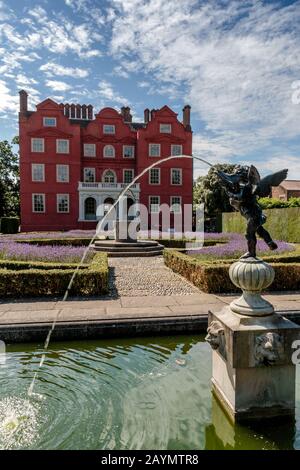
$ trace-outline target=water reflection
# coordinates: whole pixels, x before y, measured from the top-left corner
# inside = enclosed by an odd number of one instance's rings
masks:
[[[212,394],[211,423],[205,428],[205,449],[210,450],[242,450],[246,449],[253,450],[290,450],[294,449],[294,443],[296,427],[294,420],[284,421],[271,421],[273,422],[264,421],[257,423],[252,423],[246,426],[235,425],[231,422],[216,398]]]
[[[250,427],[232,426],[220,407],[212,397],[210,388],[211,366],[211,350],[203,340],[203,336],[174,336],[170,337],[104,340],[81,342],[53,343],[46,354],[44,365],[36,381],[35,396],[30,398],[30,407],[27,402],[27,390],[40,359],[42,345],[15,345],[8,347],[8,357],[5,365],[0,370],[0,448],[57,449],[168,449],[182,450],[187,449],[287,449],[299,447],[300,438],[298,429],[293,425]],[[15,439],[7,435],[21,417],[23,425]]]

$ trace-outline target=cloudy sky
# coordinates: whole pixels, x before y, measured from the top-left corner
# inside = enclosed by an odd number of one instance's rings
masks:
[[[135,120],[142,120],[144,107],[157,108],[167,104],[181,115],[183,105],[189,103],[192,107],[192,125],[194,133],[194,154],[208,159],[212,162],[231,162],[256,163],[263,172],[289,167],[289,179],[300,178],[300,1],[273,1],[130,0],[0,0],[0,139],[11,139],[17,132],[18,89],[25,88],[30,94],[30,107],[49,96],[56,101],[92,103],[97,110],[106,105],[117,107],[128,104],[132,109]],[[203,165],[196,163],[195,176],[207,171]]]

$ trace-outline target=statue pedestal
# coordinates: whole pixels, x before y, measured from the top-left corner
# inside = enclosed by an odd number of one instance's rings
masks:
[[[134,220],[116,220],[114,229],[115,235],[115,240],[119,242],[137,242],[137,236],[139,224],[139,222]]]
[[[286,417],[293,417],[295,412],[295,366],[292,362],[292,355],[294,351],[292,347],[293,341],[300,338],[299,326],[274,312],[273,306],[261,297],[260,292],[268,286],[274,279],[273,268],[260,260],[249,258],[233,264],[230,269],[230,275],[232,282],[243,289],[243,294],[241,298],[232,302],[230,306],[224,308],[221,312],[215,313],[209,312],[209,325],[206,339],[210,344],[213,350],[212,388],[214,394],[232,420],[238,422],[263,418]]]

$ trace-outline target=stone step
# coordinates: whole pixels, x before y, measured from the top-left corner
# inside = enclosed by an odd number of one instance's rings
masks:
[[[127,252],[129,251],[117,252],[107,252],[107,255],[110,257],[143,257],[158,256],[162,255],[163,250],[158,250],[154,251],[140,251],[132,252],[134,251]]]
[[[124,247],[118,246],[107,246],[105,247],[96,245],[98,246],[94,246],[94,250],[109,253],[129,252],[127,253],[135,252],[151,252],[160,251],[160,252],[165,248],[161,245],[149,246],[131,246]]]
[[[124,242],[112,240],[96,240],[94,244],[95,247],[120,247],[124,248],[131,247],[139,247],[137,248],[144,247],[150,247],[157,246],[160,244],[156,241],[152,240],[147,241],[129,242]]]

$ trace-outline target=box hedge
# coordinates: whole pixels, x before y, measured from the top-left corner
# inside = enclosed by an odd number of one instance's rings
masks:
[[[240,292],[238,288],[233,285],[229,277],[229,265],[236,260],[225,260],[208,262],[198,259],[177,251],[169,249],[164,251],[164,256],[165,264],[175,272],[181,275],[191,282],[197,287],[203,291],[209,293],[227,293]],[[283,255],[267,259],[275,269],[275,279],[269,289],[273,291],[291,291],[300,289],[300,256],[299,253],[294,256],[290,255]]]
[[[4,234],[13,234],[18,233],[19,230],[20,220],[18,217],[2,217],[0,220],[0,232]]]
[[[71,278],[77,266],[76,264],[41,263],[37,262],[18,262],[5,260],[0,262],[0,298],[16,297],[59,296],[63,296],[69,284]],[[97,253],[90,264],[82,266],[75,277],[73,285],[70,291],[70,295],[83,296],[100,295],[108,293],[108,270],[107,255],[103,253]]]
[[[300,243],[300,207],[287,207],[289,208],[267,209],[263,211],[267,217],[267,221],[264,227],[269,230],[274,239],[281,240],[292,243]],[[245,233],[246,227],[245,219],[237,212],[222,213],[222,222],[223,232],[228,232]]]

